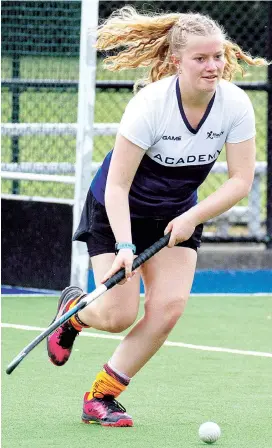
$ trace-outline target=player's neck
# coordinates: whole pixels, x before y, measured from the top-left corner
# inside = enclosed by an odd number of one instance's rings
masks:
[[[192,108],[203,108],[207,107],[215,92],[209,92],[201,91],[197,92],[194,90],[189,89],[191,88],[184,88],[180,82],[180,88],[181,96],[183,107]]]

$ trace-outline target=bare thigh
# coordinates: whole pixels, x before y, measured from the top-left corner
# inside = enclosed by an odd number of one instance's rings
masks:
[[[142,265],[141,274],[143,278],[145,286],[145,314],[141,320],[132,328],[117,348],[111,359],[114,366],[119,370],[131,377],[135,375],[148,361],[157,351],[162,345],[183,312],[189,296],[193,280],[196,264],[197,254],[193,249],[181,247],[174,247],[173,249],[165,248]]]
[[[118,310],[118,312],[124,315],[134,317],[133,321],[137,317],[140,297],[140,275],[138,271],[130,281],[120,285],[115,286],[100,297],[96,302],[96,309],[102,313],[109,310]],[[111,253],[102,254],[92,257],[91,260],[94,276],[96,287],[100,284],[104,275],[110,268],[115,258],[115,255]]]
[[[146,312],[155,312],[172,304],[178,307],[182,313],[189,297],[195,272],[197,257],[196,251],[190,248],[182,247],[175,247],[163,249],[149,260],[142,266],[141,274],[144,282],[146,294]]]

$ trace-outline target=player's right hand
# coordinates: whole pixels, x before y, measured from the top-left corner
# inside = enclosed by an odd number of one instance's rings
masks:
[[[107,280],[113,275],[121,269],[123,268],[125,269],[126,279],[119,284],[122,284],[126,282],[126,281],[130,281],[132,277],[136,274],[136,270],[132,272],[132,266],[134,258],[135,258],[132,250],[130,249],[120,249],[113,263],[111,268],[106,273],[101,281],[101,283],[103,283]]]

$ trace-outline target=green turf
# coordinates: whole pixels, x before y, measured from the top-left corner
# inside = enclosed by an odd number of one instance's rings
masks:
[[[223,448],[269,448],[271,444],[272,359],[219,352],[202,351],[179,347],[164,346],[133,380],[127,391],[123,394],[121,402],[134,417],[135,428],[104,428],[80,423],[80,418],[83,393],[88,390],[96,372],[111,355],[119,341],[106,339],[79,337],[71,360],[63,368],[56,368],[48,362],[44,342],[39,345],[10,376],[2,374],[2,447],[7,448],[48,448],[71,448],[85,446],[107,448],[118,447],[143,448],[147,447],[166,448],[183,447],[188,448],[205,446],[198,438],[197,432],[200,424],[209,420],[216,421],[222,429],[222,437],[215,445]],[[169,341],[263,352],[272,352],[271,331],[271,321],[272,297],[249,296],[227,297],[192,297],[183,316],[169,337]],[[57,298],[52,297],[42,298],[2,298],[2,322],[46,327],[55,311]],[[3,369],[18,352],[36,336],[37,332],[3,328],[2,333],[2,363]]]

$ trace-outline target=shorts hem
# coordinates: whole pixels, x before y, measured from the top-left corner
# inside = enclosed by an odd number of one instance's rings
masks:
[[[88,251],[90,258],[95,256],[104,254],[108,254],[112,253],[115,254],[115,252],[113,249],[107,248],[96,248],[95,245],[88,244],[88,241],[87,243]],[[175,246],[173,247],[178,247],[189,248],[197,252],[200,246],[193,245],[189,243],[187,244],[185,242]],[[136,251],[139,253],[135,254],[137,256],[141,254],[145,249],[140,250],[142,251]]]
[[[114,254],[116,253],[112,250],[105,248],[106,249],[102,249],[98,250],[100,249],[95,250],[95,248],[91,250],[90,250],[88,246],[88,251],[90,258],[98,255],[107,254]]]

